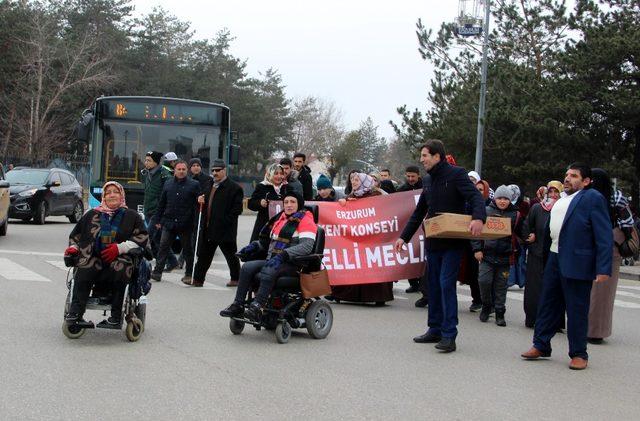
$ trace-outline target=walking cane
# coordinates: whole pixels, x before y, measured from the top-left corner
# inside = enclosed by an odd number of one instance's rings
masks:
[[[197,229],[196,240],[195,248],[194,253],[194,258],[192,266],[192,280],[193,278],[194,273],[196,262],[197,264],[198,257],[197,253],[199,240],[201,223],[201,220],[203,208],[204,203],[200,203],[200,207],[199,212]]]

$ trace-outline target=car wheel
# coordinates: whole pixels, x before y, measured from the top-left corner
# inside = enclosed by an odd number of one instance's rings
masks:
[[[0,236],[6,236],[7,232],[8,224],[8,218],[7,218],[2,226],[0,226]]]
[[[33,219],[36,224],[41,225],[45,223],[45,221],[47,213],[47,207],[46,203],[43,201],[41,202],[40,202],[37,208]]]
[[[79,201],[78,201],[74,207],[72,215],[68,215],[68,218],[71,223],[77,223],[81,218],[84,212],[83,202]]]

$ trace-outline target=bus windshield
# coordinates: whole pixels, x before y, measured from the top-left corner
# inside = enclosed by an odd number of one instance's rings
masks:
[[[101,155],[101,165],[94,169],[94,179],[99,180],[116,180],[125,184],[141,184],[143,179],[142,173],[145,154],[150,151],[156,151],[164,153],[171,151],[176,153],[180,159],[188,160],[196,156],[201,159],[203,168],[209,168],[211,162],[222,154],[221,128],[213,126],[157,124],[109,120],[104,120],[98,131],[98,138],[95,146],[101,150],[93,152]]]

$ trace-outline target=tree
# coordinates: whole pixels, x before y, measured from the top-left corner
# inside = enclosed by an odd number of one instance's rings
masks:
[[[297,100],[293,104],[293,108],[291,113],[292,125],[291,133],[289,141],[287,145],[289,152],[302,152],[308,155],[314,154],[319,157],[325,157],[328,155],[331,145],[343,137],[344,132],[341,113],[333,102],[323,100],[314,96],[309,96]]]

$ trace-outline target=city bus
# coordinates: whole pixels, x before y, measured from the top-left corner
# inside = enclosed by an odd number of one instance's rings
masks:
[[[214,159],[222,159],[229,164],[237,164],[237,146],[231,144],[232,136],[230,129],[230,111],[227,105],[193,100],[157,97],[129,96],[98,97],[90,109],[85,110],[78,125],[78,140],[88,142],[90,161],[89,207],[95,207],[100,203],[103,184],[107,181],[117,181],[125,187],[127,207],[143,212],[144,182],[144,159],[147,152],[156,151],[163,153],[175,152],[179,158],[187,161],[195,157],[201,158],[203,170],[208,171]]]

